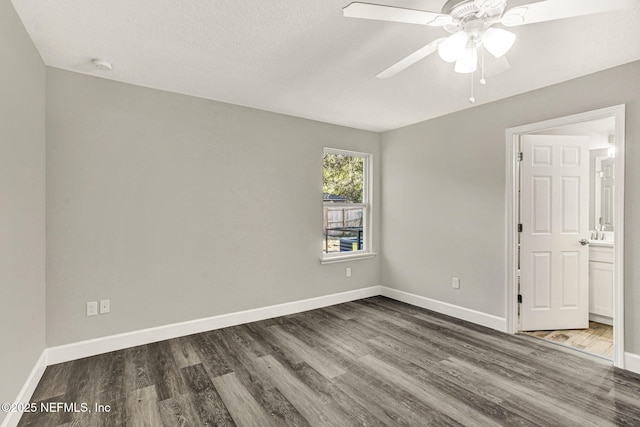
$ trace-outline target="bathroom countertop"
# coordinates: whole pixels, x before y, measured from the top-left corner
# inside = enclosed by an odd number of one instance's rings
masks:
[[[614,245],[614,241],[610,240],[589,240],[590,247],[591,246],[609,247],[613,247]]]

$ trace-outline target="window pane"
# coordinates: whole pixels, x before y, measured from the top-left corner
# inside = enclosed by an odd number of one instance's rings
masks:
[[[324,205],[324,236],[323,249],[324,253],[348,252],[353,251],[363,250],[363,219],[365,215],[365,208],[361,207],[333,207],[329,205]]]
[[[331,153],[324,153],[324,161],[323,200],[327,201],[347,203],[363,203],[364,165],[364,158],[360,157]]]

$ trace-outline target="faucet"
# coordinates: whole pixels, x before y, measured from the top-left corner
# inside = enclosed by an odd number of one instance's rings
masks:
[[[592,233],[592,240],[598,240],[601,232],[603,228],[602,222],[602,218],[600,216],[599,220],[599,224],[596,224],[594,228],[595,229],[595,233]]]
[[[604,240],[605,238],[605,234],[604,232],[605,228],[605,224],[603,224],[602,217],[599,218],[599,222],[600,223],[595,226],[595,235],[594,240]]]

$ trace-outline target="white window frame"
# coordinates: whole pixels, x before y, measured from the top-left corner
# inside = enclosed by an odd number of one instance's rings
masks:
[[[372,251],[372,226],[373,220],[372,216],[373,176],[372,170],[373,166],[373,155],[368,153],[325,147],[323,153],[357,157],[363,158],[363,199],[362,203],[350,203],[328,202],[323,201],[323,218],[325,206],[351,208],[363,208],[363,249],[356,251],[329,253],[325,253],[322,248],[322,254],[321,263],[325,264],[330,263],[348,261],[356,259],[361,259],[372,258],[377,254]]]

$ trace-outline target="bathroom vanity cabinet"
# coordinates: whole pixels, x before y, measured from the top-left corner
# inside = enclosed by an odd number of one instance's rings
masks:
[[[613,256],[613,245],[609,244],[599,244],[592,241],[590,245],[589,257],[590,313],[590,320],[596,321],[601,323],[612,324],[613,310],[613,285],[614,281]]]

